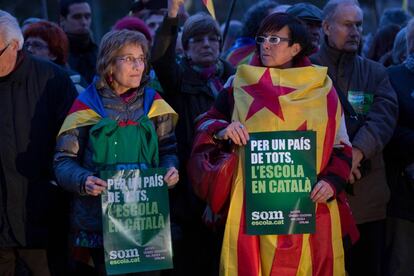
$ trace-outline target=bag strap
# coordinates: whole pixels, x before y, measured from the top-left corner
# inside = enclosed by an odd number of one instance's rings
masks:
[[[337,94],[341,103],[345,113],[349,115],[348,116],[352,117],[358,120],[361,120],[360,115],[359,117],[352,106],[349,102],[344,93],[338,88],[336,88]]]

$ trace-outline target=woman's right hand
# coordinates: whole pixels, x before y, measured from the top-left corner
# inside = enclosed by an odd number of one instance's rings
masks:
[[[173,18],[177,17],[179,11],[180,5],[181,7],[184,3],[184,0],[168,0],[168,17]]]
[[[85,191],[88,195],[97,196],[101,194],[107,187],[107,183],[103,180],[97,177],[93,176],[88,176],[86,181],[85,184]]]
[[[237,145],[241,146],[246,145],[248,140],[249,140],[249,135],[245,126],[239,122],[235,121],[230,124],[224,129],[218,132],[216,135],[217,138],[222,140],[226,140],[231,139],[231,141]]]

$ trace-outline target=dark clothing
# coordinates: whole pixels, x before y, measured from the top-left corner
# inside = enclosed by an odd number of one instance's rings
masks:
[[[0,247],[3,248],[20,246],[45,248],[51,236],[50,228],[53,223],[52,216],[65,217],[56,208],[56,204],[60,204],[62,199],[57,194],[57,187],[51,184],[54,179],[52,167],[53,153],[56,135],[73,101],[77,94],[70,79],[64,71],[54,64],[36,59],[28,55],[20,53],[21,60],[14,71],[5,77],[0,78],[0,184],[1,189],[0,206]]]
[[[179,115],[179,119],[176,130],[179,157],[181,168],[185,170],[187,161],[189,157],[194,136],[194,131],[195,125],[194,121],[197,116],[205,112],[211,107],[215,100],[216,95],[208,85],[206,80],[202,79],[199,73],[192,69],[188,60],[184,59],[179,62],[176,61],[175,48],[178,29],[178,18],[170,18],[166,17],[157,32],[151,55],[151,62],[158,78],[164,91],[163,95],[167,101]],[[234,69],[227,62],[219,61],[222,65],[223,70],[219,76],[223,84],[234,73]],[[185,184],[178,185],[173,193],[181,196],[188,192],[181,190],[187,188],[185,172],[180,175],[180,182]],[[184,212],[180,219],[188,219],[187,215],[193,211],[189,206],[176,206],[172,208]],[[188,204],[188,199],[181,199],[181,203]]]
[[[210,275],[209,271],[203,268],[212,267],[211,256],[215,250],[215,242],[208,242],[216,239],[215,234],[208,230],[201,219],[206,204],[196,197],[187,178],[186,169],[194,137],[196,117],[205,112],[212,106],[217,95],[215,88],[211,84],[211,78],[205,78],[192,67],[188,59],[176,60],[175,48],[178,30],[178,19],[166,17],[157,32],[151,55],[151,62],[164,92],[163,96],[179,115],[179,119],[176,130],[178,149],[178,155],[181,167],[180,180],[176,187],[170,193],[170,205],[172,226],[172,233],[174,252],[177,252],[175,248],[183,246],[180,250],[181,255],[174,254],[174,268],[173,275]],[[226,62],[219,60],[217,66],[219,68],[213,78],[224,84],[228,78],[234,73],[234,69]],[[193,254],[194,243],[198,245],[199,254]],[[218,269],[214,266],[213,270],[217,273]],[[200,236],[203,240],[200,244]]]
[[[91,83],[96,72],[96,67],[98,48],[96,44],[93,41],[90,34],[72,34],[66,33],[68,37],[69,41],[69,53],[68,62],[71,69],[75,71],[80,73],[82,77],[86,80],[88,84]]]
[[[385,151],[387,174],[388,183],[391,191],[391,199],[388,208],[388,215],[395,217],[414,221],[414,175],[407,174],[405,168],[409,165],[414,162],[414,71],[409,70],[403,63],[402,65],[391,67],[387,70],[389,74],[391,83],[397,94],[400,108],[398,124],[393,136]]]
[[[342,93],[344,100],[349,102],[359,117],[361,124],[355,127],[352,126],[351,114],[346,114],[347,131],[350,135],[352,146],[362,151],[365,159],[361,163],[365,172],[361,179],[352,185],[353,193],[347,196],[360,233],[360,240],[346,254],[346,268],[350,275],[381,275],[381,264],[384,251],[386,207],[389,199],[389,191],[386,181],[385,170],[382,152],[392,135],[398,114],[398,104],[396,95],[390,84],[385,68],[380,64],[359,56],[355,53],[343,52],[329,46],[326,37],[319,51],[310,58],[314,63],[328,67],[328,72],[338,93]]]
[[[400,110],[398,124],[392,139],[384,151],[387,171],[387,178],[391,193],[391,199],[388,206],[387,256],[386,258],[387,270],[385,275],[413,275],[414,271],[412,250],[414,243],[413,235],[414,221],[414,124],[413,120],[414,116],[414,54],[411,54],[404,64],[387,68],[391,82],[398,96]]]
[[[48,266],[48,261],[46,253],[46,250],[38,249],[0,249],[0,275],[5,276],[25,275],[38,276],[47,276],[51,275]],[[62,275],[61,273],[56,275]],[[16,268],[16,263],[18,264]]]
[[[355,134],[351,142],[353,146],[361,150],[365,158],[370,164],[370,170],[362,179],[353,184],[354,194],[348,196],[353,214],[358,224],[385,219],[386,213],[386,207],[389,197],[389,191],[386,181],[382,152],[392,135],[398,114],[398,104],[396,95],[390,84],[385,68],[380,64],[361,57],[354,53],[341,52],[329,46],[325,40],[319,51],[310,58],[314,63],[328,67],[328,72],[338,93],[343,93],[347,99],[360,101],[357,111],[364,121]],[[350,133],[350,127],[347,120],[347,128]]]
[[[382,267],[384,263],[383,263],[385,243],[385,231],[386,227],[385,220],[378,220],[380,221],[370,222],[358,225],[358,229],[360,233],[360,238],[350,251],[346,252],[346,270],[349,276],[381,276]]]

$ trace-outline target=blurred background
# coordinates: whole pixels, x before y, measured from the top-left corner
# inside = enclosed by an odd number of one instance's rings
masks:
[[[129,10],[134,1],[132,0],[90,0],[92,11],[92,28],[95,40],[99,42],[100,38],[109,30],[116,21],[129,13]],[[58,11],[59,0],[0,0],[0,8],[9,12],[19,19],[20,24],[28,17],[37,17],[47,19],[56,22],[59,20],[59,9]],[[391,7],[406,7],[410,14],[414,14],[414,0],[359,0],[364,12],[364,33],[375,32],[380,16],[384,10]],[[231,5],[232,0],[213,0],[216,12],[216,17],[220,24],[225,22]],[[235,8],[232,19],[241,19],[245,11],[253,4],[258,1],[252,0],[236,0]],[[186,5],[187,10],[191,15],[198,11],[206,11],[206,10],[201,0],[187,0]],[[322,8],[327,1],[321,0],[305,1],[287,0],[289,1],[279,0],[279,4],[294,4],[300,2],[308,2]],[[150,0],[154,2],[159,0]]]

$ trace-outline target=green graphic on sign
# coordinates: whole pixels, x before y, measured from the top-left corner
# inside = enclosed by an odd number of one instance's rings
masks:
[[[103,232],[106,270],[108,275],[167,269],[172,268],[172,253],[169,212],[168,189],[167,184],[163,181],[166,169],[150,169],[142,171],[136,170],[104,171],[99,175],[109,184],[107,190],[102,196]]]
[[[310,198],[310,193],[316,182],[316,131],[279,131],[273,132],[250,133],[250,141],[246,147],[245,156],[246,221],[247,229],[247,234],[254,235],[287,234],[294,234],[313,233],[315,229],[315,205]]]

